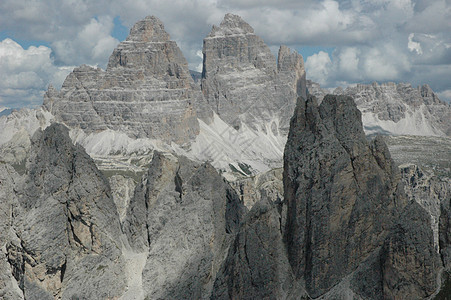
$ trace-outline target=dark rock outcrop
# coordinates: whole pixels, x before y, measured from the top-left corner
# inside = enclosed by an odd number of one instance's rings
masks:
[[[381,262],[383,278],[383,299],[423,299],[433,294],[437,288],[437,278],[442,265],[441,261],[434,246],[433,239],[432,230],[425,225],[430,224],[430,216],[417,202],[412,202],[405,209],[384,242]]]
[[[287,258],[285,248],[282,240],[280,215],[275,204],[266,199],[264,199],[255,205],[246,217],[235,239],[230,246],[227,257],[216,279],[211,299],[298,299],[306,295],[300,284],[296,282]]]
[[[110,194],[109,185],[92,160],[81,147],[73,145],[64,126],[56,124],[49,127],[43,132],[38,132],[33,139],[31,149],[31,156],[28,160],[26,178],[23,186],[15,186],[19,205],[14,210],[12,223],[16,237],[10,239],[6,247],[8,260],[12,268],[12,272],[26,299],[46,299],[78,297],[89,298],[102,298],[122,295],[126,282],[120,271],[123,267],[121,260],[120,225],[116,208]],[[103,270],[92,270],[102,264]]]
[[[416,219],[407,212],[403,212],[408,202],[399,180],[399,175],[382,138],[377,138],[368,144],[364,135],[360,112],[350,97],[327,95],[319,107],[314,96],[305,101],[300,99],[291,123],[290,132],[285,150],[284,167],[284,196],[287,207],[287,215],[284,236],[291,265],[298,279],[305,279],[306,289],[310,296],[317,297],[323,295],[355,271],[370,263],[371,256],[377,267],[382,259],[379,254],[383,246],[391,245],[390,238],[396,239],[400,227],[395,225],[400,215],[405,216],[402,224],[415,223],[407,228],[412,228],[411,239],[419,238],[418,245],[406,240],[401,242],[405,246],[414,244],[415,248],[407,254],[420,263],[419,254],[427,250],[429,254],[423,262],[427,267],[415,274],[418,278],[409,278],[409,284],[423,291],[425,295],[431,295],[436,287],[432,277],[437,275],[441,264],[437,263],[437,254],[434,250],[430,220],[425,217],[425,213]],[[382,289],[373,285],[382,285],[381,278],[387,278],[391,269],[415,271],[417,265],[410,265],[411,261],[402,261],[397,265],[386,258],[382,274],[375,274],[369,282],[350,285],[354,293],[362,294],[362,287],[380,292],[371,297],[378,299],[386,295],[395,295],[395,285],[384,285]],[[398,292],[408,298],[416,295],[414,288]],[[362,279],[354,278],[354,282]]]

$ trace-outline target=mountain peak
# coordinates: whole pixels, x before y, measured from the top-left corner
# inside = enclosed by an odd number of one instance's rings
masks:
[[[227,13],[224,18],[219,27],[214,25],[210,34],[209,37],[215,37],[227,35],[244,34],[254,34],[254,30],[248,23],[243,20],[240,16],[229,13]]]
[[[153,16],[148,16],[142,20],[137,22],[132,28],[128,37],[127,36],[127,41],[144,42],[164,42],[169,41],[170,37],[168,33],[165,31],[163,23],[157,17]]]

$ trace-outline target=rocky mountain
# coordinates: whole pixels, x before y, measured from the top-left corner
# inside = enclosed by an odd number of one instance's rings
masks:
[[[356,101],[345,95],[329,95],[318,101],[307,93],[302,57],[284,46],[280,47],[277,60],[249,25],[238,16],[227,14],[220,26],[214,26],[204,41],[204,67],[199,83],[194,82],[182,53],[156,17],[148,17],[133,26],[129,37],[114,50],[106,70],[84,66],[75,69],[67,78],[60,92],[50,86],[41,109],[16,111],[0,120],[0,299],[417,299],[439,297],[449,289],[448,275],[451,270],[451,185],[449,179],[449,150],[441,138],[414,140],[428,146],[436,143],[438,157],[427,155],[427,165],[414,144],[402,137],[368,139],[364,131],[366,111],[359,106],[363,100],[383,112],[388,106],[377,100],[386,90],[374,88],[375,97]],[[418,106],[442,107],[440,102],[426,89]],[[310,84],[309,93],[322,93],[322,88]],[[431,108],[431,117],[440,113]]]
[[[326,299],[345,298],[348,294],[355,298],[372,299],[418,299],[430,296],[437,290],[437,280],[442,263],[435,247],[430,215],[416,201],[408,201],[401,183],[399,173],[383,140],[379,137],[368,143],[363,130],[361,114],[350,97],[327,95],[319,106],[315,97],[300,101],[291,122],[290,132],[285,150],[284,169],[284,196],[287,207],[284,234],[289,260],[296,278],[305,280],[305,287],[310,296],[314,298],[322,296]]]
[[[186,60],[175,42],[171,40],[161,21],[154,17],[148,17],[133,26],[127,39],[119,44],[111,56],[106,70],[84,66],[76,68],[66,79],[60,92],[50,87],[44,98],[44,107],[54,115],[59,122],[63,122],[71,128],[80,128],[88,134],[108,129],[123,132],[134,138],[150,138],[182,144],[194,138],[199,132],[196,110],[202,110],[195,105],[201,105],[202,97],[200,90],[194,83],[189,73]]]
[[[84,65],[74,69],[65,80],[60,91],[50,86],[44,97],[43,107],[39,109],[45,112],[45,125],[32,127],[44,129],[51,120],[65,124],[70,130],[71,139],[82,145],[97,161],[115,160],[120,153],[125,160],[136,153],[150,153],[154,150],[174,153],[202,161],[209,160],[216,167],[225,171],[238,170],[242,173],[241,165],[254,174],[282,165],[282,153],[288,131],[288,121],[294,109],[295,100],[299,94],[305,96],[305,73],[302,56],[281,45],[277,61],[262,39],[255,35],[251,26],[235,15],[227,14],[219,27],[214,26],[204,42],[204,69],[199,79],[200,85],[194,82],[185,59],[175,42],[171,40],[162,23],[155,17],[148,17],[134,25],[128,37],[112,53],[106,71]],[[0,135],[8,135],[0,143],[8,142],[14,134],[20,130],[21,124],[2,118],[6,128],[0,131]],[[115,162],[116,167],[124,168],[123,162]],[[128,169],[134,170],[137,166],[129,165]],[[30,138],[33,131],[29,131]]]
[[[396,135],[451,136],[451,106],[445,102],[441,101],[427,84],[417,88],[413,88],[410,84],[402,83],[397,84],[391,82],[379,84],[375,83],[370,85],[360,84],[348,87],[344,90],[340,88],[335,89],[332,93],[342,95],[352,96],[361,112],[366,134],[374,134],[378,133]],[[308,81],[307,85],[310,93],[316,96],[321,100],[329,91],[324,90],[316,83]]]
[[[287,132],[288,128],[287,118],[293,113],[297,92],[305,98],[305,72],[302,57],[296,53],[291,53],[287,47],[281,46],[277,62],[266,43],[254,33],[254,29],[237,15],[227,14],[219,27],[213,26],[212,31],[204,40],[203,52],[204,56],[202,78],[202,91],[212,108],[224,121],[238,129],[244,124],[254,129],[267,130],[272,130],[274,135],[279,135],[279,129],[283,132]],[[267,127],[260,128],[263,125]]]

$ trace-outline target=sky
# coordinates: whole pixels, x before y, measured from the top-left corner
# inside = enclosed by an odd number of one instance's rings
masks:
[[[125,39],[132,25],[148,15],[155,15],[164,22],[166,30],[182,49],[191,69],[200,71],[202,59],[202,40],[210,31],[213,24],[218,25],[228,11],[240,15],[268,45],[275,54],[282,43],[303,54],[308,78],[319,83],[324,87],[345,86],[356,83],[387,82],[409,82],[414,86],[429,84],[442,100],[451,101],[451,0],[217,0],[0,0],[0,107],[35,107],[42,104],[43,94],[50,83],[59,89],[65,78],[74,67],[83,64],[105,68],[110,55],[119,42]]]

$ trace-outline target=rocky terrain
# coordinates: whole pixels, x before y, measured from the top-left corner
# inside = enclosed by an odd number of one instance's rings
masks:
[[[431,296],[437,290],[437,276],[442,267],[442,263],[435,247],[429,214],[416,202],[408,199],[401,184],[399,173],[383,140],[379,137],[368,143],[363,130],[361,114],[350,97],[327,95],[318,107],[316,98],[310,97],[305,101],[301,99],[293,118],[285,152],[284,169],[284,195],[287,215],[284,236],[291,266],[297,278],[305,280],[306,291],[314,298],[321,296],[344,298],[346,294],[367,299],[411,299]]]
[[[199,130],[196,114],[196,110],[202,111],[202,98],[200,90],[194,83],[188,71],[187,63],[176,43],[170,39],[161,21],[154,17],[148,17],[134,25],[125,41],[121,42],[110,57],[106,71],[86,66],[77,68],[68,76],[59,92],[50,87],[44,98],[44,107],[54,115],[58,121],[62,122],[73,128],[81,128],[87,133],[108,129],[124,132],[133,137],[144,137],[176,142],[182,144],[195,137]]]
[[[451,107],[448,103],[441,101],[428,85],[415,88],[406,83],[401,83],[397,84],[390,82],[380,84],[374,83],[370,85],[359,84],[345,88],[347,89],[338,88],[332,91],[333,94],[352,96],[362,114],[365,131],[368,134],[413,135],[422,136],[451,136]],[[323,89],[316,83],[308,80],[307,85],[310,93],[318,97],[320,101],[329,91]]]
[[[236,15],[227,14],[204,40],[204,64],[202,75],[191,76],[184,56],[156,17],[148,17],[134,25],[128,38],[113,51],[106,71],[82,65],[67,77],[60,92],[50,86],[40,109],[16,111],[0,119],[0,299],[417,299],[443,297],[450,288],[451,256],[451,190],[447,120],[448,108],[426,87],[416,90],[404,85],[374,85],[335,91],[338,95],[326,95],[318,85],[306,82],[302,57],[284,46],[280,47],[277,60],[249,24]],[[386,122],[406,121],[416,108],[422,111],[420,126],[429,126],[424,134],[441,136],[411,137],[399,136],[370,138],[369,113]],[[425,148],[434,150],[435,155],[425,155]],[[411,95],[409,102],[401,95]]]

